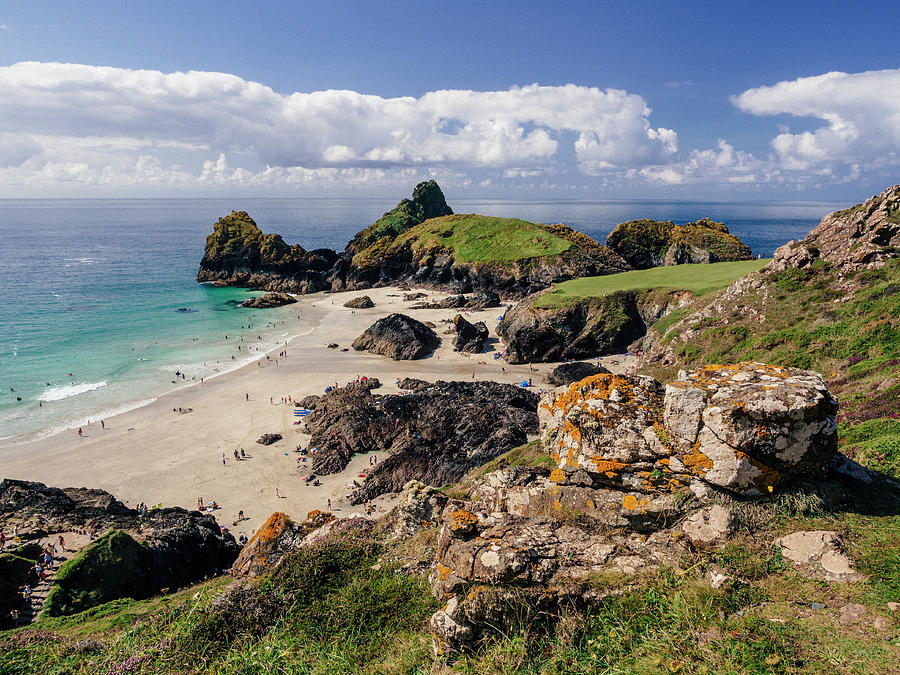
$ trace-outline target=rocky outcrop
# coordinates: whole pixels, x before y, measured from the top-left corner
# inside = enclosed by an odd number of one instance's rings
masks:
[[[829,214],[801,241],[792,241],[776,250],[773,260],[766,268],[775,271],[782,271],[789,268],[806,268],[819,259],[846,272],[880,267],[887,261],[900,256],[900,185],[896,185],[856,206]]]
[[[256,441],[258,444],[265,445],[271,445],[283,439],[282,435],[277,433],[266,433],[259,437]]]
[[[635,341],[641,338],[653,322],[690,297],[690,292],[680,291],[666,293],[647,290],[643,291],[620,291],[600,297],[588,298],[556,306],[537,306],[532,302],[522,302],[507,311],[497,329],[498,335],[504,343],[507,361],[511,363],[548,362],[575,359],[582,359],[623,352]]]
[[[440,344],[440,339],[434,331],[418,321],[406,315],[394,313],[377,321],[351,344],[356,351],[368,351],[386,356],[394,360],[409,360],[423,357],[434,351]]]
[[[368,295],[363,295],[349,300],[343,304],[344,307],[354,309],[363,309],[375,307],[374,303]]]
[[[304,538],[313,531],[334,520],[334,515],[315,510],[308,513],[306,520],[300,523],[295,523],[285,514],[279,512],[273,513],[246,544],[230,569],[230,574],[236,578],[252,578],[260,576],[272,570],[286,555],[299,548]]]
[[[443,508],[434,566],[430,579],[434,595],[446,604],[430,621],[436,657],[471,648],[483,636],[510,619],[500,610],[510,606],[550,618],[568,607],[599,602],[603,595],[584,581],[599,572],[632,573],[726,541],[735,525],[734,513],[720,502],[725,491],[737,496],[762,495],[794,478],[819,476],[825,456],[834,454],[833,403],[816,374],[753,364],[687,372],[671,391],[650,377],[598,374],[544,395],[539,410],[543,447],[553,460],[554,470],[512,467],[487,474],[477,481],[467,501],[449,500]],[[736,480],[731,468],[749,460],[748,481]],[[711,583],[717,587],[729,581],[727,575],[711,567]],[[717,436],[713,440],[702,432],[704,424],[714,425]],[[689,448],[681,447],[695,433]],[[777,468],[763,467],[761,459]]]
[[[238,555],[239,547],[231,535],[223,532],[212,516],[175,507],[152,509],[141,514],[123,504],[106,491],[83,488],[53,488],[40,483],[5,479],[0,482],[0,528],[9,531],[17,523],[24,538],[43,536],[52,532],[89,531],[98,536],[108,531],[117,533],[114,538],[139,553],[140,576],[136,574],[131,562],[90,554],[91,548],[84,549],[81,555],[89,557],[88,563],[81,563],[78,572],[70,573],[66,595],[80,598],[77,606],[81,609],[103,602],[123,595],[108,596],[115,578],[123,583],[114,586],[130,597],[142,598],[154,595],[164,588],[180,588],[228,568]],[[77,583],[86,575],[95,580],[108,579],[108,587],[80,588]],[[55,602],[57,607],[66,606],[59,595]]]
[[[682,226],[669,221],[637,220],[619,224],[607,237],[607,245],[636,269],[644,269],[665,265],[674,265],[690,263],[709,263],[752,259],[752,251],[730,232],[726,225],[704,218]]]
[[[590,376],[601,374],[607,374],[611,372],[604,367],[587,362],[579,361],[572,361],[560,365],[553,369],[547,378],[548,383],[554,386],[566,386]]]
[[[272,308],[286,305],[296,303],[297,299],[285,293],[271,292],[258,297],[242,302],[240,306],[252,308]]]
[[[341,387],[311,402],[312,413],[305,420],[311,436],[310,445],[316,448],[312,466],[315,473],[328,474],[342,470],[353,454],[372,451],[389,453],[369,473],[367,480],[356,492],[356,499],[369,499],[385,492],[398,491],[412,479],[435,485],[444,485],[457,481],[467,471],[526,442],[528,434],[537,431],[537,395],[523,388],[492,382],[438,382],[418,387],[410,394],[377,396],[360,387]]]
[[[456,336],[453,343],[456,350],[461,352],[479,354],[483,352],[485,342],[488,337],[488,330],[484,322],[478,322],[473,324],[466,320],[461,314],[457,314],[453,320],[453,327],[456,333]]]

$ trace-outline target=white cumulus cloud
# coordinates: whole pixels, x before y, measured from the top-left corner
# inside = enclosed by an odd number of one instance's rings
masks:
[[[499,91],[441,90],[414,97],[390,98],[336,90],[286,94],[230,74],[197,71],[168,73],[74,64],[23,62],[0,68],[0,165],[20,167],[19,183],[40,175],[109,182],[120,173],[128,184],[147,171],[159,181],[167,175],[174,181],[185,180],[183,165],[196,165],[195,181],[201,184],[259,180],[261,175],[283,179],[291,169],[322,171],[337,169],[393,172],[415,167],[434,169],[488,168],[501,172],[554,172],[574,155],[575,167],[588,174],[644,167],[664,162],[678,149],[676,132],[651,126],[650,109],[640,96],[619,90],[575,86],[541,86],[536,84]],[[247,169],[224,168],[225,158],[244,157]],[[163,152],[181,157],[169,170],[160,163]]]
[[[831,72],[813,77],[805,77],[748,90],[731,99],[740,110],[757,115],[788,115],[816,118],[825,123],[814,130],[794,133],[784,129],[770,142],[774,153],[784,169],[798,171],[827,170],[834,173],[837,167],[846,168],[851,176],[857,163],[880,167],[900,164],[900,69],[855,73]]]

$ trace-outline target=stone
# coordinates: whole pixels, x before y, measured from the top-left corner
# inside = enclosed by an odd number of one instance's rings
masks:
[[[837,451],[836,400],[828,391],[821,375],[810,371],[747,362],[724,366],[704,366],[686,373],[680,373],[678,380],[666,386],[663,424],[670,434],[675,456],[691,473],[716,486],[746,496],[765,494],[801,475],[808,477],[823,475],[832,462]]]
[[[481,289],[467,299],[465,305],[468,309],[478,309],[476,310],[499,307],[501,303],[500,296],[494,291],[487,289]]]
[[[272,308],[290,304],[296,303],[297,299],[285,293],[271,292],[258,297],[242,302],[240,306],[252,308]]]
[[[557,387],[562,386],[566,386],[590,376],[600,374],[608,374],[611,372],[602,366],[583,361],[573,361],[559,365],[548,375],[547,380],[549,384]]]
[[[725,587],[733,582],[733,578],[727,574],[723,568],[715,564],[711,564],[708,568],[704,577],[707,582],[714,589],[719,589]]]
[[[266,433],[259,437],[256,441],[258,444],[265,445],[271,445],[283,439],[282,435],[277,433]]]
[[[394,313],[377,321],[351,344],[356,351],[368,351],[386,356],[394,360],[407,360],[421,358],[433,352],[440,344],[440,339],[434,331],[418,321],[406,315]]]
[[[289,553],[297,549],[307,534],[333,520],[334,516],[329,513],[315,510],[308,513],[306,520],[301,523],[295,523],[286,515],[279,512],[273,513],[255,533],[244,547],[231,568],[230,574],[236,578],[253,578],[269,572]]]
[[[867,610],[866,606],[858,603],[849,603],[840,609],[839,620],[841,624],[848,625],[853,625],[859,623],[866,614]]]
[[[368,295],[363,295],[351,299],[343,304],[344,307],[354,309],[362,309],[371,308],[376,305]]]
[[[833,582],[854,582],[863,579],[862,575],[855,571],[852,562],[844,551],[843,545],[837,533],[832,531],[799,531],[777,538],[774,543],[780,548],[783,557],[795,565],[803,575]]]
[[[416,480],[411,480],[404,486],[400,503],[391,510],[381,522],[380,527],[387,535],[390,540],[397,541],[411,537],[421,530],[438,528],[443,511],[449,498],[437,489]]]
[[[894,612],[900,611],[900,602],[888,602],[887,607],[889,611]]]
[[[488,336],[488,330],[484,322],[478,322],[473,324],[466,320],[461,314],[457,314],[453,320],[453,327],[456,333],[456,337],[454,340],[454,346],[459,352],[478,354],[482,353],[484,349],[484,343]]]
[[[718,543],[728,537],[733,530],[735,522],[734,515],[730,509],[721,505],[715,504],[690,514],[682,524],[682,530],[695,546],[707,546]]]

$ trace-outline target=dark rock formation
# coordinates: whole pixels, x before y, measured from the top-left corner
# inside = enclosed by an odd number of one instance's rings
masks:
[[[241,305],[244,307],[257,308],[270,308],[277,307],[289,304],[296,303],[297,299],[285,293],[271,292],[258,297],[244,301]]]
[[[369,499],[385,492],[400,490],[411,479],[441,486],[456,481],[468,470],[524,443],[537,427],[537,396],[524,388],[492,382],[439,382],[415,386],[413,393],[403,396],[396,395],[374,396],[362,388],[342,387],[322,396],[311,407],[314,412],[305,419],[312,436],[310,445],[317,448],[312,466],[315,473],[326,474],[342,470],[354,453],[374,451],[386,452],[390,455],[378,464],[357,494],[357,499]]]
[[[307,251],[298,245],[288,246],[277,234],[263,234],[247,212],[233,212],[215,223],[213,234],[208,237],[197,280],[201,282],[215,282],[220,285],[242,286],[272,291],[300,293],[310,293],[329,289],[332,285],[330,281],[340,257],[334,252],[326,249]]]
[[[648,290],[644,291],[621,291],[597,298],[589,298],[556,307],[538,307],[526,302],[520,303],[506,313],[496,331],[506,348],[506,358],[509,363],[544,362],[570,359],[582,359],[626,351],[630,344],[644,335],[650,325],[690,294],[684,291],[664,293]]]
[[[766,268],[771,270],[782,271],[790,267],[806,268],[819,258],[847,272],[880,267],[887,261],[900,256],[900,185],[896,185],[863,203],[847,209],[829,214],[801,242],[792,241],[776,250],[773,261]]]
[[[482,289],[468,298],[465,306],[470,309],[483,309],[495,307],[499,307],[501,303],[500,297],[497,293],[487,289]]]
[[[440,345],[440,339],[434,331],[415,319],[399,313],[394,313],[377,321],[353,342],[352,347],[359,352],[364,350],[387,356],[394,360],[406,360],[420,358],[434,351]]]
[[[555,386],[566,386],[590,376],[600,374],[607,374],[611,372],[604,367],[587,362],[577,361],[560,364],[554,369],[547,378],[548,383]]]
[[[485,341],[488,337],[488,330],[484,322],[478,322],[473,324],[466,320],[461,314],[457,314],[453,320],[453,324],[456,335],[454,342],[455,349],[462,352],[478,354],[484,352],[484,345]]]
[[[282,435],[277,433],[266,433],[259,437],[256,441],[258,444],[265,445],[271,445],[283,439]]]
[[[669,221],[637,220],[619,224],[607,237],[607,245],[636,269],[644,269],[652,267],[690,263],[707,263],[728,261],[747,260],[752,258],[752,251],[736,237],[730,233],[725,225],[705,218],[682,226]]]
[[[410,390],[416,390],[429,385],[430,383],[427,381],[415,378],[411,378],[407,377],[400,381],[398,385],[399,389]]]
[[[110,558],[89,554],[91,547],[86,548],[74,561],[85,555],[86,561],[70,574],[67,584],[55,602],[57,607],[70,607],[77,611],[119,597],[145,598],[160,592],[164,588],[176,589],[227,569],[238,555],[239,548],[231,534],[223,534],[214,517],[175,507],[149,510],[142,515],[124,505],[106,491],[83,488],[52,488],[41,483],[4,479],[0,484],[0,527],[7,531],[18,522],[25,538],[56,532],[90,530],[99,536],[109,530],[118,532],[109,545],[120,542],[131,551],[139,551],[137,565],[118,565],[115,556]],[[86,579],[98,585],[87,587],[81,585]],[[98,539],[94,545],[105,548]]]
[[[347,301],[343,306],[347,308],[356,309],[363,309],[375,307],[375,304],[368,295],[363,295]]]

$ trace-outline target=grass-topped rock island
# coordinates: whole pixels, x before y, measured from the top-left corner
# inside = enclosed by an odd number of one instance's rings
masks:
[[[900,186],[828,217],[804,240],[787,244],[761,261],[725,225],[701,217],[685,225],[635,218],[614,228],[605,245],[567,226],[451,211],[438,184],[430,180],[352,239],[343,252],[305,249],[263,232],[246,212],[234,211],[213,225],[197,279],[291,295],[279,319],[303,316],[307,332],[247,367],[109,420],[109,431],[97,438],[42,441],[5,465],[13,478],[26,473],[48,485],[91,480],[106,491],[61,489],[11,479],[0,483],[0,527],[19,536],[0,555],[0,598],[8,612],[0,638],[0,672],[630,673],[895,672],[900,656],[900,421]],[[59,574],[41,582],[29,561],[62,535],[69,541]],[[41,589],[25,615],[20,583]],[[132,503],[152,498],[159,508],[135,510],[110,494]],[[228,503],[207,512],[199,492]],[[272,445],[252,443],[266,433]]]

